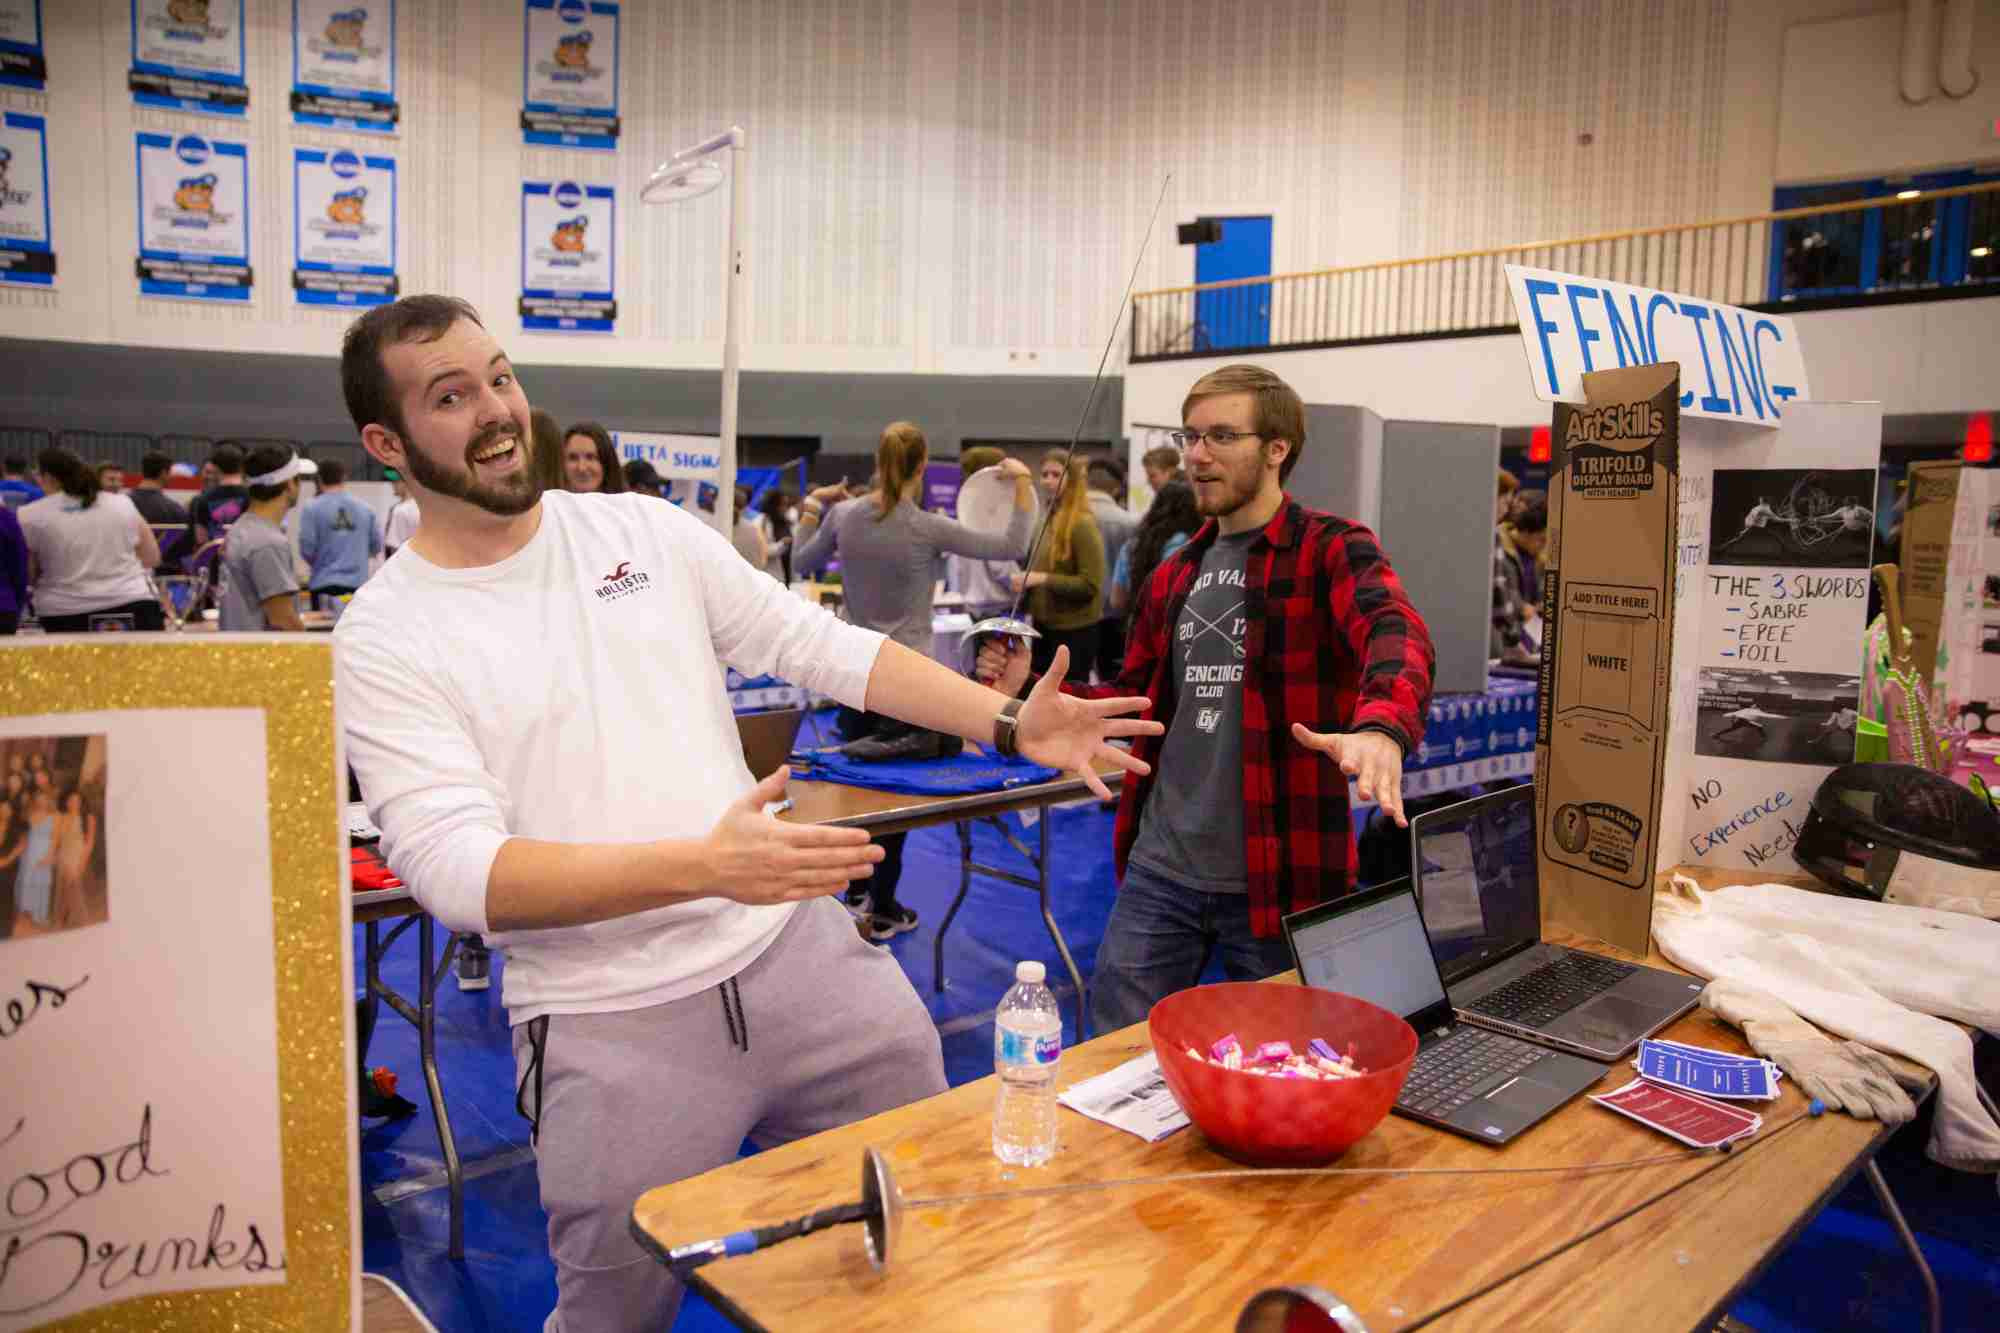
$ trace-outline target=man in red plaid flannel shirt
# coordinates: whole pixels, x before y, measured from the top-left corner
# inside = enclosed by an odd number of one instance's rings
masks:
[[[1280,918],[1352,889],[1357,855],[1348,811],[1348,778],[1400,824],[1403,757],[1420,742],[1436,661],[1430,637],[1371,530],[1293,501],[1282,489],[1305,444],[1304,404],[1280,378],[1258,367],[1236,364],[1197,380],[1183,405],[1184,429],[1176,435],[1200,512],[1212,520],[1150,576],[1137,607],[1122,677],[1103,686],[1067,687],[1088,695],[1146,694],[1167,735],[1137,739],[1135,755],[1155,765],[1153,775],[1125,781],[1114,838],[1121,887],[1097,957],[1091,1004],[1098,1032],[1140,1022],[1158,999],[1196,983],[1215,951],[1232,979],[1257,979],[1288,967]],[[993,643],[982,650],[979,673],[1014,695],[1027,683],[1028,655],[1022,645]]]

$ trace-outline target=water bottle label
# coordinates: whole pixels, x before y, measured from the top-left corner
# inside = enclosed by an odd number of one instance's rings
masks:
[[[1013,1065],[1047,1065],[1056,1063],[1060,1058],[1062,1047],[1060,1034],[1036,1036],[1004,1028],[999,1030],[1000,1061]]]

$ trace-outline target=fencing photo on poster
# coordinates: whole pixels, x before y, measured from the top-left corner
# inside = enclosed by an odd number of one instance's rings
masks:
[[[618,101],[620,6],[607,0],[525,0],[524,12],[522,129],[525,143],[594,149],[616,149],[621,129]]]
[[[292,284],[300,304],[360,306],[385,304],[398,295],[396,216],[396,162],[392,157],[360,156],[348,149],[334,150],[294,149],[295,261]]]
[[[243,116],[247,111],[249,92],[245,78],[246,62],[244,0],[131,0],[131,64],[127,84],[139,104],[213,115]]]
[[[43,47],[40,0],[0,0],[0,85],[43,92],[46,84],[46,61]]]
[[[396,0],[293,0],[293,85],[290,102],[295,123],[380,133],[395,133],[400,115],[396,86]]]
[[[1700,672],[1695,750],[1699,755],[1748,761],[1829,766],[1850,762],[1854,754],[1860,674],[1791,671],[1785,672],[1707,667]]]
[[[1717,469],[1712,493],[1710,565],[1860,570],[1869,564],[1874,523],[1875,471],[1868,469],[1816,470],[1796,469]]]
[[[56,269],[49,199],[45,121],[42,117],[9,110],[0,116],[0,282],[47,288],[53,286]]]
[[[0,853],[0,939],[17,940],[100,924],[110,918],[110,897],[103,833],[106,804],[106,738],[102,735],[47,735],[0,739]]]
[[[566,182],[524,182],[522,200],[522,271],[519,310],[523,328],[546,331],[612,332],[618,312],[615,297],[615,200],[613,187]]]
[[[142,131],[136,135],[139,278],[142,295],[207,300],[248,301],[253,277],[250,262],[247,146],[188,134],[177,136]]]

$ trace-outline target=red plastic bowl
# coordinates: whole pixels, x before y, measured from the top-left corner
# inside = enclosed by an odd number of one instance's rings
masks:
[[[1293,1166],[1325,1164],[1371,1131],[1393,1107],[1419,1046],[1417,1034],[1404,1019],[1362,999],[1310,987],[1279,983],[1224,983],[1188,989],[1158,1002],[1148,1015],[1151,1039],[1168,1086],[1189,1117],[1220,1153],[1252,1165]],[[1341,1053],[1353,1042],[1355,1059],[1368,1072],[1357,1078],[1322,1081],[1263,1077],[1210,1064],[1205,1057],[1214,1042],[1233,1032],[1249,1055],[1263,1042],[1283,1040],[1301,1052],[1309,1039],[1320,1036]],[[1189,1046],[1204,1054],[1200,1061],[1187,1055]]]

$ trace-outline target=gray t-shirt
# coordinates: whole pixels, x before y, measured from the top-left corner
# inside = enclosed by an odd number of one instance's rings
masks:
[[[248,511],[229,528],[221,566],[222,591],[219,597],[219,628],[224,631],[262,631],[268,628],[262,604],[268,598],[298,591],[290,542],[282,530],[259,515]]]
[[[1131,860],[1165,879],[1211,893],[1247,892],[1242,785],[1241,729],[1246,618],[1245,577],[1250,546],[1258,530],[1215,539],[1186,598],[1169,649],[1169,669],[1176,693],[1174,720],[1159,753],[1155,781],[1144,806]]]

